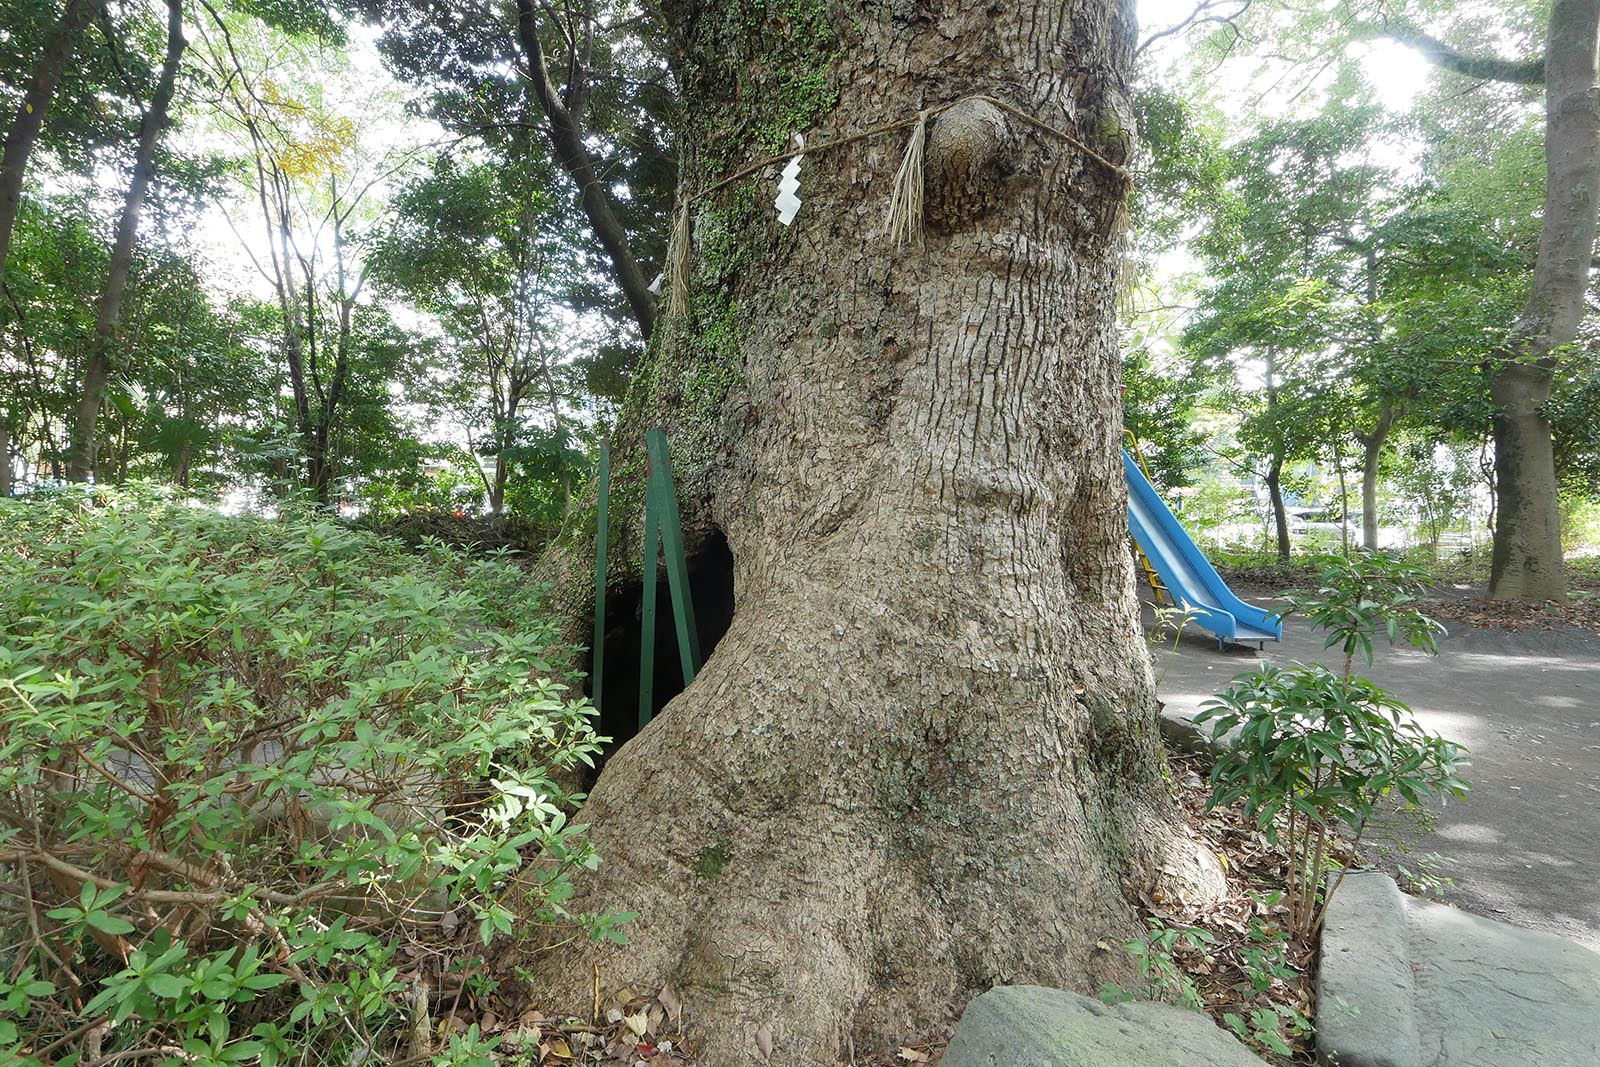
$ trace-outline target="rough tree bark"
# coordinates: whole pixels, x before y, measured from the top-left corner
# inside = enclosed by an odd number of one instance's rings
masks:
[[[1495,377],[1491,392],[1497,411],[1494,427],[1496,480],[1499,495],[1491,565],[1490,596],[1496,599],[1530,600],[1565,599],[1567,589],[1551,429],[1545,415],[1560,347],[1573,341],[1585,309],[1585,296],[1596,233],[1597,190],[1600,186],[1600,0],[1555,0],[1551,7],[1545,64],[1547,189],[1542,234],[1530,296],[1515,327],[1506,363]]]
[[[894,253],[879,233],[907,129],[808,157],[793,229],[779,227],[770,208],[777,168],[694,202],[693,308],[686,322],[662,319],[618,431],[613,516],[635,512],[641,428],[667,427],[691,544],[720,528],[734,554],[735,617],[694,683],[609,760],[582,815],[605,862],[581,883],[576,907],[640,912],[624,949],[591,948],[605,983],[670,981],[694,1008],[705,1067],[757,1063],[757,1032],[771,1033],[774,1064],[818,1066],[891,1051],[894,1041],[946,1028],[969,999],[996,983],[1031,981],[1091,992],[1103,978],[1126,978],[1119,940],[1136,925],[1129,892],[1173,876],[1215,887],[1215,859],[1184,847],[1159,781],[1157,724],[1148,653],[1139,633],[1120,464],[1119,354],[1114,329],[1114,222],[1122,181],[1074,147],[986,104],[968,102],[931,120],[926,145],[929,224],[925,246]],[[682,142],[685,192],[694,193],[802,131],[814,145],[976,93],[992,94],[1120,159],[1131,141],[1125,71],[1134,38],[1131,3],[1094,0],[868,7],[804,0],[777,13],[757,1],[662,0],[688,123]],[[568,950],[536,956],[542,979],[573,1004],[588,1004],[591,967]],[[590,561],[576,522],[546,572],[580,590]]]
[[[5,273],[10,238],[21,201],[21,193],[27,162],[47,115],[62,75],[94,10],[92,0],[68,0],[60,20],[49,36],[6,133],[3,151],[0,155],[0,277]]]
[[[132,169],[113,243],[107,278],[97,303],[94,333],[89,348],[71,430],[68,463],[68,479],[83,482],[94,472],[98,417],[105,398],[110,371],[112,351],[121,314],[121,306],[136,249],[139,222],[155,167],[155,153],[162,133],[167,126],[179,67],[187,42],[183,34],[182,0],[167,0],[168,20],[166,51],[157,83],[141,121]]]

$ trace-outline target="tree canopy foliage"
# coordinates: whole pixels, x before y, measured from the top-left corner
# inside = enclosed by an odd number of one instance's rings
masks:
[[[1,485],[161,476],[191,489],[268,498],[298,491],[354,509],[523,512],[543,530],[558,526],[648,342],[677,180],[676,130],[684,120],[654,8],[630,2],[430,5],[403,0],[240,0],[172,6],[35,0],[8,8],[0,41],[9,182],[19,182],[0,303]],[[1358,511],[1371,539],[1397,514],[1423,438],[1465,451],[1489,449],[1502,418],[1492,390],[1521,334],[1541,239],[1549,5],[1503,10],[1437,0],[1384,5],[1348,0],[1325,10],[1214,0],[1172,14],[1153,5],[1138,54],[1132,239],[1125,266],[1127,422],[1171,486],[1228,478],[1260,494],[1259,511],[1311,503]],[[1595,394],[1593,331],[1587,326],[1552,359],[1546,417],[1565,513],[1580,513],[1600,474],[1600,435],[1585,414]],[[178,42],[170,115],[149,117],[172,43]],[[1383,63],[1430,68],[1403,100]]]

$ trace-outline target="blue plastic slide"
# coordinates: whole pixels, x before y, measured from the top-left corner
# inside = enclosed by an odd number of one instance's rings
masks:
[[[1177,604],[1188,608],[1192,620],[1218,635],[1219,648],[1226,641],[1258,643],[1263,649],[1266,640],[1281,641],[1282,620],[1270,617],[1265,610],[1246,604],[1233,593],[1163,501],[1132,456],[1124,450],[1124,464],[1129,490],[1129,530]]]

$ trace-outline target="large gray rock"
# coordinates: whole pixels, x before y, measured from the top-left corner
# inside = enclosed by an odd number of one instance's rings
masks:
[[[1317,1040],[1321,1057],[1342,1067],[1591,1067],[1600,1064],[1600,956],[1567,939],[1514,927],[1401,894],[1388,876],[1374,872],[1348,875],[1330,907],[1322,935],[1318,989]]]
[[[942,1067],[1261,1067],[1264,1063],[1202,1013],[1162,1003],[1130,1002],[1109,1006],[1097,1000],[1064,991],[1035,986],[1003,986],[991,990],[969,1003],[941,1060]]]
[[[1225,738],[1221,740],[1213,738],[1210,726],[1196,726],[1191,719],[1196,712],[1192,709],[1173,709],[1162,705],[1158,722],[1161,734],[1167,746],[1173,750],[1186,755],[1204,756],[1212,760],[1226,752],[1230,741]]]
[[[1336,1050],[1340,1067],[1420,1067],[1420,1037],[1417,1029],[1415,987],[1409,954],[1407,920],[1402,895],[1394,881],[1382,875],[1350,874],[1345,878],[1334,897],[1321,934],[1321,962],[1318,977],[1317,1042],[1326,1059]]]

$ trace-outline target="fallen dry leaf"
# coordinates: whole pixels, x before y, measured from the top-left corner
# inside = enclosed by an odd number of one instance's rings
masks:
[[[676,1023],[681,1012],[682,1002],[674,990],[668,985],[664,985],[656,997],[665,1011],[668,1021]]]

